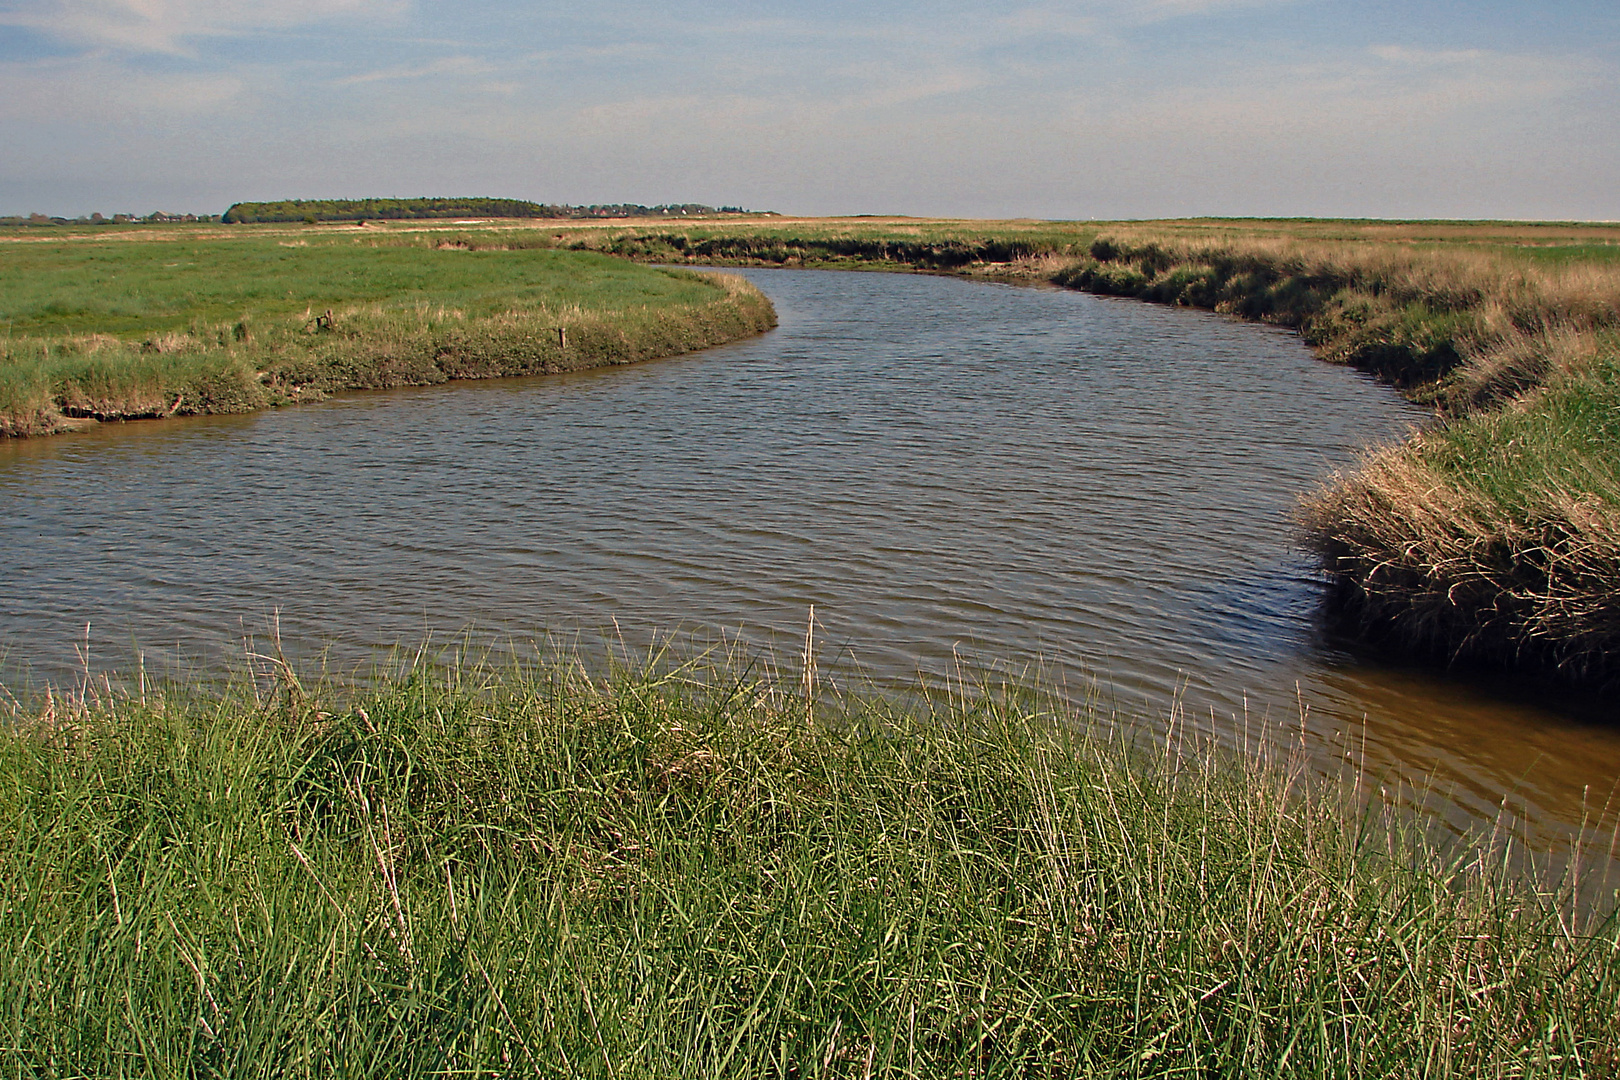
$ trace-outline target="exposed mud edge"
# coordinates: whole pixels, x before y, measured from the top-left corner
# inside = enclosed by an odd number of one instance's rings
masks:
[[[0,439],[35,437],[76,432],[97,426],[99,421],[92,417],[71,417],[54,408],[41,408],[19,415],[0,414]]]

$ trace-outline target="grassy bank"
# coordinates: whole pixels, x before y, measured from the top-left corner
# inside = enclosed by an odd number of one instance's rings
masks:
[[[1104,294],[1203,308],[1295,328],[1325,357],[1372,373],[1435,410],[1436,423],[1404,445],[1377,453],[1308,500],[1305,527],[1336,582],[1335,613],[1347,629],[1366,638],[1447,661],[1506,665],[1569,682],[1606,688],[1620,679],[1620,301],[1620,226],[1580,223],[1296,221],[1201,221],[1114,223],[971,222],[849,219],[582,230],[556,235],[560,243],[645,258],[754,265],[917,268],[1039,280]]]
[[[1501,849],[1436,851],[1354,783],[1316,785],[1281,760],[1228,758],[1201,746],[1131,747],[1099,734],[1098,715],[1029,692],[968,687],[904,700],[819,698],[734,668],[692,665],[591,677],[575,662],[490,673],[471,666],[410,670],[360,693],[306,689],[285,669],[212,700],[148,686],[20,705],[0,734],[0,1063],[14,1076],[210,1075],[993,1076],[1598,1076],[1620,1065],[1620,930],[1507,870]]]
[[[1437,422],[1403,445],[1375,453],[1310,500],[1305,515],[1310,536],[1337,582],[1338,614],[1363,636],[1448,659],[1509,665],[1599,687],[1620,679],[1620,262],[1609,247],[1378,243],[1281,238],[1190,239],[1140,228],[1102,235],[1055,280],[1094,291],[1204,307],[1297,328],[1325,356],[1372,372],[1436,409]]]
[[[267,230],[162,229],[32,240],[0,237],[0,319],[7,327],[0,349],[0,435],[44,435],[93,421],[241,411],[315,398],[337,390],[431,384],[453,379],[558,372],[672,355],[757,333],[775,324],[769,301],[742,280],[647,268],[592,253],[557,251],[540,238],[477,249],[442,238],[367,234],[363,231],[292,236]]]

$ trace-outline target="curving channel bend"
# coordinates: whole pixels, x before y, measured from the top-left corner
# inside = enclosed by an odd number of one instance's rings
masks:
[[[1320,580],[1292,537],[1294,501],[1365,446],[1394,438],[1423,416],[1365,377],[1315,360],[1293,334],[1207,315],[1073,293],[912,275],[759,270],[750,274],[779,306],[781,328],[762,338],[635,368],[356,395],[280,412],[109,427],[83,435],[0,445],[0,637],[13,683],[73,680],[87,643],[94,664],[176,669],[228,663],[278,613],[282,641],[297,654],[351,664],[391,647],[465,635],[497,646],[557,633],[643,645],[662,630],[796,653],[813,604],[824,668],[890,686],[976,664],[1038,669],[1072,686],[1094,682],[1123,712],[1161,725],[1172,710],[1225,731],[1305,724],[1307,745],[1320,768],[1338,768],[1347,752],[1378,775],[1397,773],[1422,786],[1457,828],[1491,820],[1506,799],[1542,840],[1567,836],[1620,778],[1620,729],[1433,673],[1380,666],[1333,645],[1317,627]]]

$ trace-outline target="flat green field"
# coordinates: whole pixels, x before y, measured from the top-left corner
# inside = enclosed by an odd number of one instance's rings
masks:
[[[13,335],[46,336],[100,333],[136,341],[162,333],[364,305],[404,310],[431,304],[478,317],[524,308],[579,308],[605,312],[637,306],[699,303],[713,298],[713,287],[691,277],[675,276],[594,254],[543,249],[471,251],[427,244],[384,244],[346,238],[324,241],[293,241],[249,234],[224,240],[199,237],[122,242],[0,243],[0,319]]]
[[[560,371],[668,356],[756,333],[775,324],[768,300],[741,280],[647,267],[592,252],[558,250],[539,232],[481,245],[437,237],[353,229],[289,235],[286,229],[178,228],[0,236],[0,435],[48,434],[97,421],[248,410],[320,397],[335,390],[436,383],[451,379]]]

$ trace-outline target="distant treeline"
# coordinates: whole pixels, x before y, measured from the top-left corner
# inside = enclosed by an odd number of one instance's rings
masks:
[[[219,215],[203,215],[156,211],[148,215],[118,214],[108,217],[98,212],[85,216],[70,218],[33,213],[26,216],[0,216],[0,226],[54,226],[77,225],[132,224],[164,222],[211,222],[220,220]]]
[[[256,223],[467,218],[531,218],[562,219],[696,216],[748,212],[739,207],[715,207],[699,204],[660,205],[616,204],[581,206],[535,203],[521,200],[489,198],[413,198],[407,199],[315,200],[286,200],[275,202],[243,202],[232,205],[221,219],[226,223]]]

